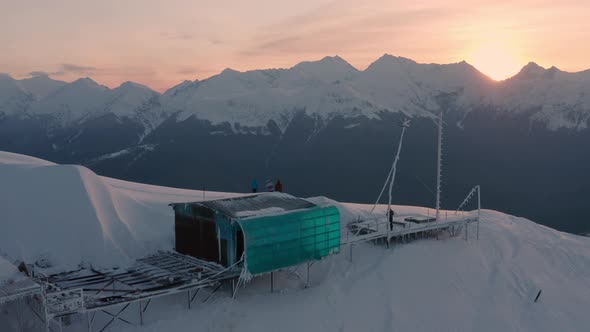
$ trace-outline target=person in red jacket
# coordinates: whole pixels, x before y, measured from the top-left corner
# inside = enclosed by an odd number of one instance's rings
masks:
[[[284,191],[283,190],[283,187],[282,182],[278,179],[275,185],[275,191],[280,192]]]

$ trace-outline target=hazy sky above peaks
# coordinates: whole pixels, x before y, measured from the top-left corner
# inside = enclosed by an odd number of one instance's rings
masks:
[[[546,67],[554,65],[563,70],[576,71],[590,68],[590,0],[549,1],[545,0],[449,0],[445,1],[327,0],[282,1],[278,0],[221,1],[195,0],[126,0],[76,1],[72,0],[34,1],[0,0],[0,71],[20,79],[35,74],[47,73],[54,78],[68,81],[88,76],[105,85],[114,87],[125,81],[135,81],[161,91],[184,80],[205,79],[228,67],[238,70],[290,67],[301,61],[320,59],[327,55],[339,55],[359,69],[365,68],[384,53],[407,57],[420,62],[450,63],[465,60],[495,79],[504,79],[514,74],[530,60]]]

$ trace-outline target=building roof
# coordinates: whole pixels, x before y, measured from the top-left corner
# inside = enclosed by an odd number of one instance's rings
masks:
[[[180,204],[194,204],[204,206],[213,210],[218,211],[232,218],[247,218],[255,216],[260,216],[278,214],[293,210],[306,209],[315,207],[316,205],[303,199],[295,197],[291,195],[279,192],[268,192],[238,197],[212,200],[190,203],[173,203],[172,206]]]

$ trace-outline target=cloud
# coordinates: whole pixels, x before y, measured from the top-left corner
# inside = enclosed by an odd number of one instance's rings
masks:
[[[85,66],[68,63],[64,63],[59,65],[59,69],[54,71],[34,71],[27,73],[32,77],[38,77],[61,76],[65,76],[70,74],[78,76],[82,76],[82,75],[86,76],[95,75],[98,71],[97,67],[89,66]]]
[[[208,37],[208,41],[213,45],[221,45],[225,43],[226,42],[218,38],[214,37],[210,37],[209,39]]]
[[[29,75],[32,77],[47,77],[51,74],[50,73],[42,71],[34,71],[29,73]]]
[[[177,75],[178,74],[185,75],[191,75],[200,72],[200,70],[195,68],[189,67],[182,67],[176,70]]]
[[[89,66],[85,66],[68,63],[65,63],[61,65],[61,70],[56,73],[58,73],[69,74],[67,73],[82,75],[90,75],[94,74],[97,70],[97,68],[95,67]]]
[[[437,5],[423,6],[393,6],[386,2],[377,3],[373,1],[370,5],[350,6],[346,5],[347,0],[323,5],[307,12],[298,14],[269,26],[264,27],[239,53],[246,56],[258,56],[300,54],[304,56],[332,54],[345,52],[364,53],[372,49],[381,49],[385,43],[388,47],[403,48],[408,49],[408,43],[415,45],[421,42],[408,40],[408,35],[419,39],[422,34],[437,35],[435,25],[440,27],[443,21],[451,21],[458,16],[465,15],[472,9],[457,10],[452,6],[441,7]],[[377,4],[380,10],[373,10]]]

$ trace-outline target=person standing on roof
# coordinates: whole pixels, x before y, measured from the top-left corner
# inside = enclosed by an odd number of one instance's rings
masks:
[[[393,231],[394,222],[393,219],[394,214],[395,214],[392,208],[391,207],[388,213],[390,229],[390,231]]]
[[[284,191],[283,190],[283,186],[282,183],[279,178],[276,183],[275,186],[275,191],[280,192]]]
[[[266,190],[270,192],[273,192],[274,190],[274,186],[273,182],[269,179],[267,180],[266,181]]]
[[[259,185],[256,179],[255,178],[252,182],[251,186],[252,192],[252,193],[256,193],[258,190]]]

